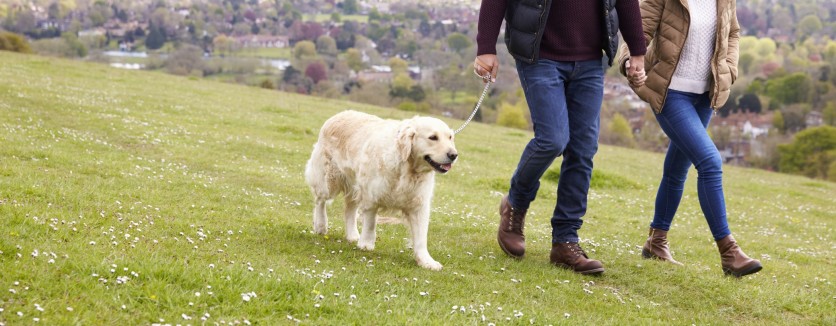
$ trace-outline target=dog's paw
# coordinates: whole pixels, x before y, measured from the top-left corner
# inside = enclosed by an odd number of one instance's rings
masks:
[[[353,234],[347,234],[346,236],[346,240],[350,243],[356,243],[358,242],[360,238],[359,234],[357,234],[356,232]]]
[[[426,261],[418,261],[418,265],[421,267],[431,270],[435,271],[439,271],[443,269],[443,265],[438,262],[434,260],[430,260]]]
[[[323,235],[327,233],[327,224],[314,224],[314,233],[318,234]]]
[[[357,247],[362,250],[370,251],[374,250],[375,246],[374,242],[368,242],[360,240],[360,241],[357,242]]]

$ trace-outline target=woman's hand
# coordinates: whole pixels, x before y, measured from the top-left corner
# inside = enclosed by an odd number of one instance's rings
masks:
[[[625,62],[625,66],[627,74],[628,81],[633,88],[638,88],[644,85],[647,78],[644,68],[644,55],[640,56],[631,56],[629,60]]]
[[[492,82],[496,82],[496,78],[498,71],[499,67],[499,63],[496,54],[484,54],[476,57],[474,61],[474,73],[479,76],[483,78],[483,82],[487,83],[488,81]]]

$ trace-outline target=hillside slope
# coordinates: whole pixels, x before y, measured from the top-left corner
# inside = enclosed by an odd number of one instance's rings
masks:
[[[690,175],[684,199],[670,235],[673,251],[684,268],[641,259],[639,252],[649,225],[663,157],[659,154],[602,146],[597,157],[589,210],[581,234],[584,247],[608,269],[602,278],[584,277],[548,266],[550,218],[555,198],[555,171],[546,174],[527,223],[528,254],[522,262],[506,258],[495,243],[498,202],[530,133],[472,122],[456,139],[461,157],[451,172],[437,179],[429,237],[431,254],[446,267],[439,273],[417,268],[404,242],[408,232],[400,225],[381,225],[375,252],[359,251],[343,240],[342,201],[331,204],[331,232],[325,237],[311,234],[311,198],[302,174],[321,122],[347,107],[399,120],[414,115],[396,110],[148,72],[116,70],[102,65],[0,52],[0,324],[187,324],[278,323],[349,324],[529,324],[656,324],[834,324],[834,218],[836,214],[836,184],[758,170],[725,167],[725,183],[731,228],[746,252],[766,265],[761,273],[739,280],[721,276],[719,258],[696,199],[695,170]],[[462,121],[445,120],[455,129]]]

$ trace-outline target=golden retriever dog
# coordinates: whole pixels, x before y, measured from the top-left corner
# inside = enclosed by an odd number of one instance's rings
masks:
[[[414,255],[419,266],[433,270],[440,270],[443,266],[431,257],[427,248],[427,239],[431,200],[434,188],[434,177],[436,172],[444,174],[450,170],[458,155],[454,142],[454,132],[441,120],[429,117],[416,117],[400,121],[382,119],[372,115],[349,110],[337,114],[326,121],[321,129],[310,159],[306,164],[305,177],[315,198],[313,214],[313,228],[317,234],[326,234],[328,226],[326,204],[340,194],[344,194],[345,208],[346,237],[349,242],[356,242],[360,249],[373,250],[375,245],[377,216],[379,211],[399,212],[410,231]],[[356,220],[358,212],[363,220],[362,233],[358,234]]]

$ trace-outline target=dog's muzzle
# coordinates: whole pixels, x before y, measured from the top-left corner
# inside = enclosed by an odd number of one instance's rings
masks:
[[[447,153],[447,157],[449,161],[445,163],[436,162],[428,155],[424,156],[425,161],[429,163],[437,172],[444,174],[451,170],[453,162],[455,161],[458,155],[457,153]]]

